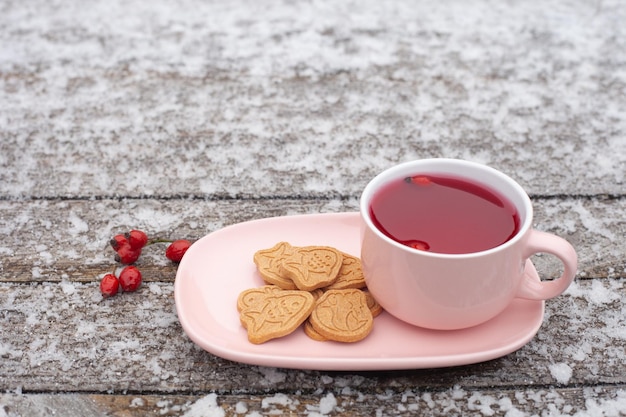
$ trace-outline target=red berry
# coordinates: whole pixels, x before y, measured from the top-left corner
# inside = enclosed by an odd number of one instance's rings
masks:
[[[110,240],[110,244],[112,248],[116,251],[118,251],[120,247],[121,247],[128,244],[128,241],[124,234],[117,234]]]
[[[142,275],[138,268],[134,266],[126,266],[121,272],[119,276],[119,281],[123,291],[128,292],[136,291],[141,284],[142,280]]]
[[[120,284],[118,279],[115,275],[111,274],[106,274],[102,279],[100,283],[100,290],[104,298],[108,298],[117,294],[119,290]]]
[[[132,230],[125,235],[132,249],[140,249],[144,247],[148,242],[148,238],[146,234],[142,231],[138,230]]]
[[[415,176],[405,178],[406,183],[407,182],[412,183],[417,185],[426,186],[431,184],[431,181],[429,177],[422,175],[417,175]]]
[[[141,254],[141,249],[134,249],[127,243],[122,245],[118,248],[115,256],[115,260],[123,264],[128,265],[134,263],[138,259]]]
[[[408,246],[415,249],[425,251],[429,251],[430,249],[430,245],[426,242],[419,240],[411,240],[403,242],[404,243]]]
[[[180,262],[188,249],[192,244],[187,240],[176,240],[169,245],[166,250],[166,257],[174,262]]]

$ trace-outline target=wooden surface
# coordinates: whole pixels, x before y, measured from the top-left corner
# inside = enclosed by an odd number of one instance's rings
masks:
[[[626,415],[626,30],[626,5],[619,1],[492,2],[479,0],[416,4],[407,1],[287,2],[112,1],[86,5],[76,0],[51,2],[6,0],[0,3],[0,397],[0,416],[26,416],[415,415]],[[547,302],[544,322],[537,335],[517,352],[487,362],[447,368],[378,372],[337,372],[278,369],[236,363],[211,355],[191,342],[178,322],[174,300],[175,265],[163,258],[164,244],[149,247],[136,264],[145,275],[139,292],[101,300],[98,279],[116,267],[108,241],[114,234],[138,227],[154,237],[197,239],[226,226],[254,219],[295,214],[357,211],[360,189],[378,172],[398,162],[425,157],[455,157],[489,164],[518,180],[533,199],[536,228],[565,237],[580,255],[577,279],[565,294]],[[547,255],[532,258],[543,277],[557,277],[560,265]]]

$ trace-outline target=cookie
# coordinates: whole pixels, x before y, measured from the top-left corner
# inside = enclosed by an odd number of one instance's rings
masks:
[[[330,285],[336,280],[339,271],[342,265],[343,256],[341,252],[334,248],[325,246],[308,246],[296,248],[292,254],[283,259],[281,266],[283,275],[291,279],[298,289],[306,291],[310,291]]]
[[[263,302],[266,296],[271,294],[282,290],[281,288],[275,285],[266,285],[261,287],[255,288],[251,288],[241,292],[237,300],[237,308],[239,312],[245,309],[250,307],[256,303]]]
[[[365,294],[366,298],[367,305],[371,312],[373,317],[377,317],[379,315],[384,311],[382,307],[371,294],[368,290],[363,290],[364,294]]]
[[[323,288],[319,288],[309,292],[312,294],[316,301],[324,294],[324,290]]]
[[[371,332],[373,325],[373,315],[368,307],[365,293],[358,289],[346,289],[342,290],[329,290],[317,301],[309,319],[311,324],[317,333],[330,340],[342,342],[355,342],[363,339]]]
[[[283,337],[291,333],[301,325],[310,315],[315,305],[314,297],[309,292],[294,290],[275,290],[265,289],[256,293],[254,289],[245,291],[239,296],[238,307],[241,303],[240,319],[242,326],[247,330],[249,342],[256,344],[260,344],[275,338]]]
[[[257,251],[253,256],[253,260],[263,280],[268,284],[272,284],[284,289],[293,290],[298,288],[291,279],[283,275],[281,265],[284,259],[295,253],[295,248],[286,242],[279,242],[271,248]]]
[[[328,341],[329,339],[323,336],[318,332],[315,329],[311,323],[310,320],[308,320],[304,322],[304,327],[303,325],[304,332],[308,337],[316,341]]]
[[[361,340],[370,333],[373,325],[373,318],[380,314],[383,310],[367,290],[361,267],[361,259],[327,246],[314,246],[296,247],[286,242],[279,242],[271,248],[257,251],[253,257],[255,265],[266,285],[241,292],[237,300],[237,306],[242,326],[247,329],[250,342],[258,344],[290,334],[303,323],[303,330],[308,337],[317,341],[355,342]]]
[[[364,288],[366,285],[364,276],[362,271],[360,258],[344,253],[342,253],[343,258],[341,267],[340,268],[336,280],[325,289],[333,289]]]

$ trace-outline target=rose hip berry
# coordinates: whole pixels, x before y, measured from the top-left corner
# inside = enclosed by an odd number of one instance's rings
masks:
[[[166,252],[166,257],[174,262],[180,262],[188,249],[192,244],[187,240],[175,240],[167,247]]]
[[[135,249],[135,250],[143,248],[148,243],[148,239],[147,235],[143,231],[137,230],[132,230],[125,235],[131,248]]]
[[[420,175],[417,175],[413,176],[404,178],[406,182],[411,183],[418,185],[425,186],[429,185],[433,182],[431,180],[428,176]]]
[[[121,234],[117,234],[110,240],[110,244],[112,248],[116,251],[118,251],[120,247],[129,244],[129,243],[125,235]]]
[[[100,283],[100,291],[104,298],[112,297],[118,293],[120,285],[118,278],[114,275],[109,273],[105,275],[102,279]]]
[[[137,230],[132,230],[125,234],[116,234],[110,241],[110,245],[116,251],[115,259],[116,261],[126,265],[134,263],[139,257],[142,249],[148,242],[147,236],[144,232]]]
[[[128,232],[123,234],[117,234],[109,240],[110,246],[115,250],[115,260],[124,265],[129,265],[124,268],[117,277],[115,272],[107,274],[101,279],[100,288],[103,297],[107,298],[116,295],[119,291],[131,292],[135,291],[141,286],[142,280],[142,275],[139,269],[135,266],[131,265],[136,262],[140,256],[144,247],[157,243],[170,243],[166,250],[166,257],[172,261],[177,263],[181,261],[188,248],[191,246],[191,242],[187,240],[177,240],[173,241],[159,238],[155,239],[149,239],[146,233],[140,230],[133,229]]]
[[[133,249],[128,243],[119,247],[115,256],[115,260],[125,265],[131,264],[137,261],[137,260],[141,254],[141,249]]]
[[[134,266],[126,266],[121,272],[119,276],[119,282],[124,292],[132,292],[137,290],[141,284],[142,280],[142,275],[138,268]]]
[[[425,251],[429,251],[430,249],[430,245],[426,242],[418,240],[412,240],[408,241],[403,241],[404,244],[415,249]]]

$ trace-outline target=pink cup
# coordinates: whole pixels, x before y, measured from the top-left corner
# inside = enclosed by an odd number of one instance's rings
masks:
[[[577,256],[573,247],[562,238],[532,229],[533,212],[530,199],[520,185],[504,174],[490,167],[467,161],[443,158],[418,160],[400,164],[384,171],[370,181],[363,191],[360,202],[361,224],[361,258],[368,289],[386,311],[401,320],[420,327],[443,330],[461,329],[481,324],[498,315],[516,298],[543,300],[559,296],[573,281],[577,267]],[[417,250],[398,243],[378,230],[370,216],[370,202],[377,191],[390,182],[418,174],[447,175],[463,178],[498,191],[516,206],[520,217],[520,229],[512,239],[492,249],[479,252],[462,254],[443,254]],[[560,259],[564,266],[563,274],[556,280],[539,282],[524,271],[528,257],[537,253],[549,253]]]

